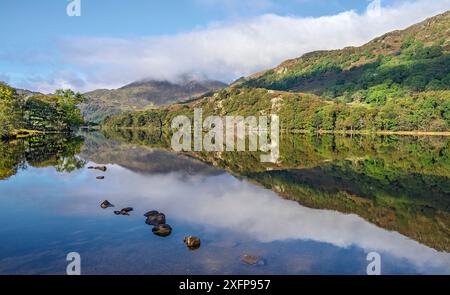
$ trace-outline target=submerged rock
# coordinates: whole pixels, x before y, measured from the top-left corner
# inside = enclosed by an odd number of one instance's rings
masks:
[[[106,178],[103,176],[97,176],[96,179],[98,180],[102,180]]]
[[[265,264],[264,260],[260,257],[258,256],[248,255],[244,255],[241,259],[242,262],[249,265],[257,265],[261,266],[265,265]]]
[[[106,200],[100,204],[100,207],[104,209],[106,209],[110,207],[114,207],[113,203],[112,205],[108,200]]]
[[[134,210],[132,207],[127,207],[125,208],[124,208],[119,211],[114,211],[114,214],[119,215],[124,215],[129,216],[130,214],[128,213]]]
[[[88,169],[89,169],[99,170],[104,172],[108,169],[107,168],[106,166],[94,166],[96,167],[92,166],[89,166]]]
[[[155,226],[154,226],[152,230],[153,233],[158,236],[165,237],[169,236],[171,234],[172,230],[171,226],[167,224],[160,224]]]
[[[190,250],[195,250],[200,248],[201,242],[199,238],[194,236],[186,236],[183,241]]]
[[[159,225],[164,224],[166,223],[166,219],[165,214],[156,211],[155,210],[156,214],[153,213],[147,216],[147,218],[145,222],[146,224],[155,226]],[[150,213],[149,211],[148,213]]]

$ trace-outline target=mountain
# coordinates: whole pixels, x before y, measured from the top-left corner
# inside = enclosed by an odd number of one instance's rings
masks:
[[[360,47],[348,47],[341,50],[319,51],[306,54],[299,58],[285,61],[277,67],[239,80],[233,84],[236,86],[298,92],[310,92],[327,98],[345,102],[362,102],[381,105],[391,98],[405,97],[411,94],[428,90],[450,90],[450,59],[449,55],[450,45],[450,10],[446,13],[433,17],[406,29],[388,33]]]
[[[263,114],[279,114],[281,129],[288,131],[319,131],[360,132],[394,131],[449,132],[450,126],[450,12],[446,12],[403,30],[386,34],[360,47],[351,47],[338,50],[313,52],[296,59],[290,60],[273,69],[240,79],[227,88],[217,91],[212,95],[182,104],[176,104],[156,109],[111,118],[104,123],[108,127],[145,127],[170,129],[171,118],[179,114],[191,115],[195,107],[203,109],[205,116],[212,114],[245,116]]]
[[[133,137],[137,134],[117,131],[118,132],[108,132],[110,133],[90,132],[83,132],[79,135],[86,139],[80,153],[81,158],[92,162],[105,164],[110,163],[115,163],[131,171],[146,175],[169,174],[176,172],[181,176],[206,175],[214,176],[224,172],[195,159],[186,156],[175,154],[163,148],[146,147],[145,145],[139,144],[139,138],[143,138],[151,141],[151,136],[144,131],[140,136]]]
[[[106,117],[127,111],[140,110],[157,106],[180,102],[199,97],[227,86],[228,85],[218,81],[203,80],[205,81],[188,80],[186,79],[179,83],[174,83],[167,81],[154,81],[156,80],[134,82],[118,89],[113,90],[101,89],[86,93],[86,102],[80,105],[82,113],[87,121],[95,122],[99,122]]]
[[[15,90],[17,94],[23,97],[24,98],[28,98],[34,96],[45,95],[39,92],[30,91],[30,90],[16,88]]]

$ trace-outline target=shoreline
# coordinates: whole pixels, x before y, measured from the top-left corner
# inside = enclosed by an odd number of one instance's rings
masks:
[[[362,131],[364,130],[359,131],[357,130],[353,131],[335,130],[319,130],[315,131],[305,130],[288,130],[290,131],[283,130],[282,132],[286,133],[295,134],[310,134],[314,133],[319,134],[329,134],[352,135],[394,135],[417,136],[450,136],[450,131],[446,132],[442,131],[443,132],[433,131],[376,131]]]
[[[17,129],[19,130],[14,130],[9,134],[0,138],[0,140],[10,140],[27,138],[36,136],[40,136],[48,134],[63,134],[66,132],[54,131],[43,131],[37,130],[21,129]]]
[[[318,135],[327,134],[352,135],[393,135],[416,136],[441,136],[450,137],[450,131],[380,131],[372,131],[356,130],[352,131],[340,130],[304,130],[300,129],[296,130],[290,130],[280,129],[280,133],[285,134],[320,134]],[[104,127],[100,126],[99,129],[95,128],[95,130],[109,129],[114,130],[114,129],[131,130],[149,130],[153,128],[141,127],[117,127],[113,128],[109,127]]]

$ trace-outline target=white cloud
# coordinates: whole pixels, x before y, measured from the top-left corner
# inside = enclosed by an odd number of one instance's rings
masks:
[[[415,0],[388,7],[382,7],[379,14],[371,8],[360,14],[350,11],[331,16],[312,18],[304,18],[266,14],[243,21],[231,23],[214,24],[202,29],[170,36],[142,37],[133,39],[80,37],[62,40],[61,48],[65,62],[72,67],[76,68],[86,82],[73,87],[78,89],[87,91],[97,87],[114,88],[135,80],[148,78],[173,80],[183,74],[190,74],[225,81],[230,81],[276,65],[286,59],[293,58],[314,50],[331,49],[360,45],[386,32],[407,27],[426,18],[443,12],[450,8],[450,0]],[[72,85],[70,81],[47,81],[46,89]]]
[[[82,169],[71,176],[72,181],[67,181],[66,175],[58,174],[52,167],[45,170],[30,169],[22,172],[18,181],[28,183],[39,175],[47,174],[53,185],[50,189],[46,182],[36,182],[33,186],[25,189],[21,186],[13,187],[4,194],[12,199],[20,197],[27,203],[45,212],[54,210],[56,215],[99,216],[105,213],[98,208],[99,199],[94,197],[100,190],[114,204],[118,206],[132,205],[136,210],[133,214],[140,216],[150,209],[156,209],[166,213],[172,221],[182,224],[195,225],[212,232],[219,230],[235,233],[246,238],[262,242],[297,240],[310,240],[334,245],[341,248],[358,247],[368,252],[373,251],[414,264],[419,271],[425,273],[450,273],[450,253],[439,252],[395,232],[378,227],[353,214],[344,214],[339,212],[306,208],[293,201],[283,199],[271,191],[224,174],[216,176],[191,175],[187,177],[181,173],[141,175],[116,165],[109,165],[107,182],[99,184],[92,176],[91,172]],[[28,189],[34,192],[27,193]]]

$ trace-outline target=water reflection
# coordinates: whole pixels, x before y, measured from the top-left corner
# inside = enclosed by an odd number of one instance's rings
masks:
[[[83,167],[85,162],[76,156],[80,151],[83,144],[83,137],[67,135],[68,136],[54,135],[48,135],[10,141],[0,141],[0,180],[5,179],[16,174],[18,170],[25,169],[29,166],[39,168],[52,166],[58,171],[72,172]]]
[[[338,210],[339,212],[356,214],[377,225],[400,233],[438,250],[450,251],[450,238],[448,234],[450,226],[450,157],[449,140],[444,137],[409,137],[387,136],[381,137],[359,136],[350,137],[338,136],[330,136],[284,135],[281,139],[281,162],[276,165],[260,162],[258,153],[195,153],[190,155],[214,166],[220,167],[237,176],[242,177],[272,190],[285,198],[297,201],[301,204],[310,208]],[[138,136],[128,130],[124,132],[107,130],[107,135],[118,140],[146,146],[167,146],[168,140],[163,137],[156,143],[154,138],[146,142],[142,130]]]
[[[450,255],[446,253],[448,245],[448,165],[442,162],[447,153],[445,144],[435,143],[438,161],[430,166],[405,163],[387,160],[388,155],[377,150],[368,151],[364,158],[385,158],[383,169],[376,170],[349,147],[345,152],[335,144],[333,154],[320,145],[311,146],[304,142],[292,154],[310,154],[309,158],[286,159],[277,167],[263,166],[249,154],[217,157],[209,154],[177,155],[149,144],[128,139],[124,142],[105,138],[100,134],[84,134],[86,139],[83,147],[74,144],[70,152],[61,152],[49,158],[59,159],[54,168],[50,165],[35,165],[0,183],[1,207],[7,209],[1,217],[0,273],[58,273],[64,270],[64,252],[75,250],[82,252],[86,273],[365,273],[365,252],[379,251],[383,258],[383,273],[450,273]],[[154,238],[142,215],[152,208],[165,213],[174,230],[173,235],[164,240]],[[68,157],[88,166],[109,163],[104,182],[95,179],[101,172],[84,169],[60,169]],[[98,207],[105,198],[118,207],[135,207],[132,216],[122,218]],[[392,189],[389,182],[398,180],[396,186],[402,185],[401,179],[411,183],[427,175],[428,194],[421,194],[416,184],[410,189]],[[244,254],[262,255],[267,261],[267,266],[251,268],[240,263],[239,257]],[[202,237],[202,248],[194,252],[187,251],[181,240],[187,233]],[[9,144],[2,152],[10,155],[15,170],[28,166],[21,149],[15,158]],[[237,178],[191,157],[213,164],[241,177]],[[396,151],[406,148],[397,142]],[[248,179],[268,188],[248,183]],[[434,233],[425,234],[426,229],[432,229]],[[406,167],[402,173],[400,167]]]

